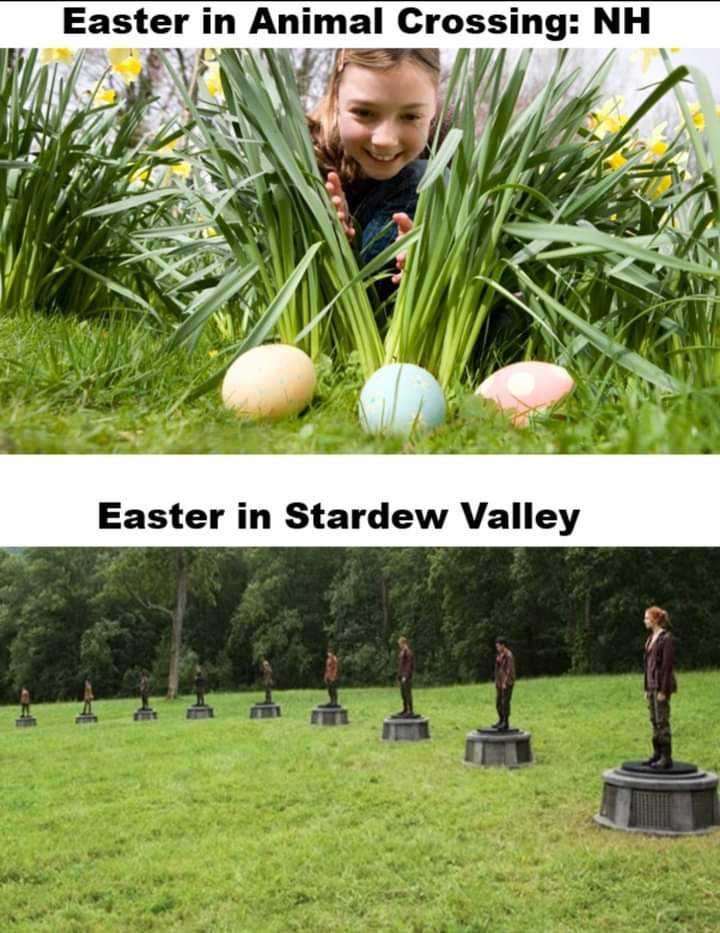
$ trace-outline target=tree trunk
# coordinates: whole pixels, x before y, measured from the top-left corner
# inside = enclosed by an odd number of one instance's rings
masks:
[[[187,602],[188,580],[188,570],[185,548],[178,548],[176,555],[176,599],[172,619],[170,654],[167,698],[172,700],[177,697],[179,685],[179,664],[182,648],[182,631]]]

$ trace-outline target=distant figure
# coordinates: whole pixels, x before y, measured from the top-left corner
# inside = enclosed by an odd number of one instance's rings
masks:
[[[265,703],[270,704],[272,703],[272,688],[274,687],[273,672],[272,668],[267,658],[263,658],[261,663],[260,670],[262,682],[265,690]]]
[[[644,625],[650,632],[645,644],[644,685],[652,728],[653,755],[644,763],[655,769],[664,770],[672,768],[672,740],[670,724],[670,697],[677,689],[674,671],[674,640],[668,629],[670,622],[669,614],[665,610],[653,605],[644,612]]]
[[[400,637],[397,644],[399,649],[398,658],[398,677],[403,705],[403,710],[396,716],[403,718],[414,718],[412,692],[412,681],[414,670],[414,657],[406,637]]]
[[[92,715],[92,702],[94,698],[92,686],[90,679],[86,679],[84,683],[83,699],[84,703],[83,709],[81,715]]]
[[[23,687],[20,692],[21,714],[21,718],[30,717],[30,695],[29,690],[25,687]]]
[[[205,700],[205,694],[207,686],[207,681],[203,673],[202,667],[198,665],[196,669],[196,674],[194,682],[196,697],[196,706],[203,707],[206,705]]]
[[[150,685],[148,672],[144,669],[141,674],[139,689],[141,701],[141,707],[143,710],[151,708],[149,706]]]
[[[339,663],[338,659],[333,650],[333,646],[328,646],[325,665],[324,682],[327,687],[330,701],[327,707],[334,708],[339,706],[338,697]]]
[[[496,636],[495,647],[497,652],[495,664],[496,708],[499,721],[491,727],[501,731],[507,731],[509,727],[510,706],[512,694],[516,676],[514,657],[508,646],[507,641],[503,636]]]

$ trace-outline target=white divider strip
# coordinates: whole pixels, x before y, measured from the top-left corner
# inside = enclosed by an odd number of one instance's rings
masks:
[[[4,456],[0,465],[0,546],[688,546],[720,546],[720,527],[717,488],[718,458],[697,456],[240,456]]]

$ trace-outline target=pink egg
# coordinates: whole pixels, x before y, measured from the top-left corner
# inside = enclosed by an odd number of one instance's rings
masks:
[[[533,361],[510,364],[491,375],[479,386],[475,394],[495,402],[501,409],[513,411],[512,423],[518,426],[526,426],[530,413],[553,406],[566,396],[574,387],[574,381],[564,368],[550,363]]]
[[[312,400],[316,384],[315,368],[309,356],[295,346],[279,344],[271,344],[251,349],[237,358],[229,368],[223,381],[222,396],[224,404],[235,411],[239,416],[257,419],[278,419],[290,416],[303,410]]]

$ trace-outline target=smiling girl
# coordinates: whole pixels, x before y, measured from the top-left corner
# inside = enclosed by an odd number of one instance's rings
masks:
[[[354,240],[356,221],[361,229],[360,257],[364,265],[394,240],[394,232],[379,235],[392,219],[400,236],[410,231],[418,199],[417,188],[425,170],[428,143],[437,113],[440,61],[438,49],[341,49],[337,53],[325,96],[308,119],[318,164],[326,180],[326,187],[348,238]],[[381,298],[387,297],[394,288],[384,279],[378,290]],[[401,254],[397,259],[398,270],[402,269],[406,257]],[[392,284],[398,283],[401,273],[392,277]]]

